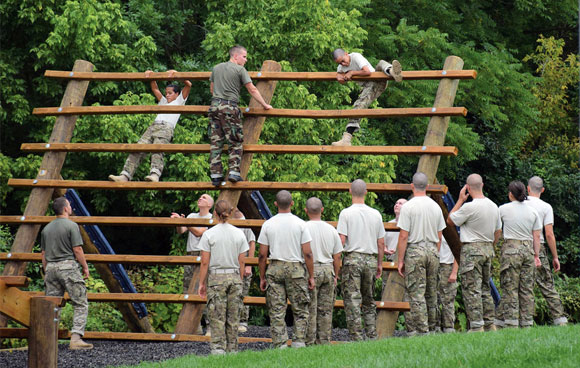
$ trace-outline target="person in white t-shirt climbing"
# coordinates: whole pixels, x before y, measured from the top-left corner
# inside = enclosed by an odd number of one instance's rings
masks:
[[[166,113],[157,115],[155,121],[148,128],[137,143],[140,144],[166,144],[170,143],[173,137],[174,129],[179,119],[180,114],[169,114]],[[151,89],[156,98],[159,102],[158,105],[180,106],[185,105],[192,83],[188,80],[184,80],[185,86],[182,91],[177,84],[170,84],[165,87],[165,97],[160,91],[156,81],[151,81]],[[144,152],[136,152],[129,155],[121,172],[119,175],[109,175],[109,180],[117,182],[124,182],[131,181],[135,172],[146,153]],[[158,182],[164,167],[164,161],[162,152],[151,153],[151,163],[150,174],[145,177],[145,181]],[[145,72],[145,77],[149,78],[153,71],[149,70]],[[175,70],[171,70],[167,72],[169,77],[173,77]]]
[[[359,53],[348,53],[344,50],[339,48],[334,50],[333,54],[333,60],[338,64],[336,78],[339,83],[344,83],[351,80],[355,76],[370,76],[375,70],[365,57]],[[387,84],[386,80],[373,81],[369,80],[359,81],[362,90],[358,98],[353,105],[353,109],[365,109],[385,91]],[[401,82],[403,78],[401,65],[398,60],[393,60],[392,64],[382,60],[377,64],[376,69],[383,72],[397,82]],[[341,140],[332,143],[332,145],[339,146],[351,146],[352,134],[360,129],[360,118],[356,118],[349,120],[345,131]]]

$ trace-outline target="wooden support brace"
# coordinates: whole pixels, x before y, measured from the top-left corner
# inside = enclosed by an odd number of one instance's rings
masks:
[[[59,314],[61,302],[62,298],[48,297],[41,296],[30,298],[30,326],[28,340],[28,367],[35,368],[57,368],[58,356]]]
[[[0,276],[0,281],[4,282],[4,284],[8,287],[27,287],[29,283],[29,279],[25,276]]]
[[[431,117],[423,145],[444,146],[446,134],[449,122],[449,117]],[[454,101],[459,81],[458,79],[445,79],[440,81],[434,104],[434,108],[443,108],[453,106]],[[388,277],[382,296],[382,300],[397,301],[402,301],[405,290],[405,283],[403,278],[396,272],[391,272]],[[396,322],[398,318],[398,312],[379,311],[377,318],[377,332],[380,337],[392,336],[395,328]],[[436,174],[440,158],[439,156],[423,155],[419,161],[417,172],[422,172],[426,174],[430,183],[436,183]],[[455,56],[450,56],[445,59],[444,70],[460,70],[463,66],[463,60]]]

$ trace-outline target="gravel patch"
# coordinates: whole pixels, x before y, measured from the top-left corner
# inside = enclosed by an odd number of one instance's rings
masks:
[[[58,367],[83,367],[92,368],[125,365],[136,365],[145,361],[162,361],[186,355],[193,354],[204,356],[210,354],[209,343],[205,342],[145,342],[98,340],[87,340],[95,345],[92,350],[84,351],[72,351],[68,349],[68,344],[59,344]],[[28,350],[18,350],[8,351],[0,351],[0,367],[21,368],[26,368],[28,363]],[[239,336],[254,337],[270,337],[269,327],[249,326],[248,331]],[[271,348],[271,343],[248,343],[239,345],[240,350],[263,350]],[[332,337],[333,341],[349,341],[347,329],[333,329]],[[404,332],[396,331],[394,336],[403,336]],[[289,336],[292,336],[292,328],[289,328]]]

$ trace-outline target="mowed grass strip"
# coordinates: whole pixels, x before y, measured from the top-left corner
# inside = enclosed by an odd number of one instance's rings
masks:
[[[572,325],[564,327],[536,327],[528,329],[513,329],[473,334],[460,333],[452,334],[441,334],[408,338],[395,338],[376,341],[311,347],[300,349],[250,351],[222,356],[213,356],[203,357],[192,355],[161,362],[143,363],[137,367],[205,367],[246,367],[250,368],[262,367],[266,368],[279,367],[422,367],[542,367],[575,368],[580,367],[580,325]]]

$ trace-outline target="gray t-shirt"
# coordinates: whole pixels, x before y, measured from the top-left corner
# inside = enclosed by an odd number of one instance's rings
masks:
[[[375,72],[374,68],[366,58],[360,53],[353,52],[349,54],[350,58],[350,62],[349,66],[343,66],[339,64],[337,68],[337,73],[345,73],[349,71],[358,71],[362,70],[364,66],[367,66],[371,72]]]
[[[444,237],[442,237],[440,250],[439,255],[439,260],[441,264],[453,264],[454,260],[454,257],[450,248]]]
[[[386,231],[385,234],[384,239],[385,245],[388,250],[392,250],[396,251],[397,249],[398,244],[398,240],[400,232],[398,231]],[[389,221],[389,223],[397,223],[396,219],[392,219],[394,220]]]
[[[304,221],[291,213],[279,213],[263,223],[258,239],[258,243],[264,245],[269,246],[270,255],[270,259],[291,262],[299,262],[304,263],[304,258],[302,252],[302,244],[312,241],[312,239]]]
[[[337,254],[342,252],[342,244],[337,230],[329,224],[323,221],[308,221],[306,225],[312,237],[311,248],[314,262],[328,264],[333,263],[333,255]]]
[[[535,209],[525,203],[517,201],[513,201],[499,207],[500,211],[501,219],[503,223],[503,235],[505,239],[527,240],[532,241],[533,239],[533,230],[542,230],[542,223],[539,215]]]
[[[65,218],[57,218],[44,227],[41,233],[41,248],[45,253],[45,257],[48,262],[55,262],[67,260],[75,260],[74,252],[72,248],[76,246],[81,246],[83,243],[79,228],[77,224],[70,220]]]
[[[542,222],[543,228],[547,225],[554,225],[554,218],[552,206],[539,198],[531,196],[528,196],[528,199],[523,202],[534,208],[538,213]],[[543,230],[540,234],[541,243],[545,243],[545,240]]]
[[[439,242],[438,232],[443,230],[446,226],[441,209],[437,203],[427,196],[418,196],[411,199],[402,206],[397,225],[402,230],[409,231],[408,243],[430,242],[435,243]]]
[[[199,237],[195,236],[188,228],[187,233],[188,231],[187,249],[186,247],[187,252],[196,251],[200,251],[199,244],[201,237]],[[199,213],[191,213],[186,217],[189,218],[200,218],[211,219],[213,214],[209,213],[204,216],[200,216]]]
[[[216,65],[213,69],[210,77],[210,81],[213,82],[213,97],[234,101],[238,102],[240,93],[241,87],[252,81],[248,73],[244,67],[229,61]]]
[[[499,210],[496,204],[487,198],[474,198],[471,202],[463,204],[459,210],[449,215],[455,225],[460,226],[460,239],[462,243],[483,242],[493,242],[495,231],[501,229],[501,222]]]
[[[254,241],[255,242],[256,240],[254,232],[249,228],[240,228],[244,234],[246,238],[249,247],[250,243],[250,242]],[[254,254],[248,254],[249,257],[254,257]]]
[[[204,232],[201,238],[199,245],[200,250],[211,253],[209,266],[209,270],[224,269],[239,269],[240,265],[238,259],[239,255],[248,251],[249,247],[245,235],[241,230],[230,224],[219,224]]]
[[[378,254],[378,249],[377,240],[385,236],[385,232],[381,214],[376,210],[364,204],[353,204],[340,212],[337,228],[338,233],[346,236],[346,240],[344,250],[346,252],[355,252],[367,254]]]

